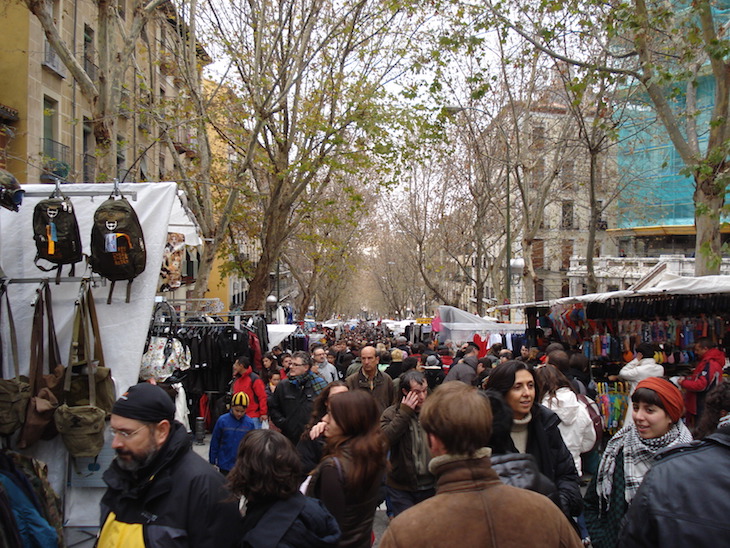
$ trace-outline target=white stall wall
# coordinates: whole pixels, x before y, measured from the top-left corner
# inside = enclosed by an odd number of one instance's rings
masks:
[[[143,228],[147,253],[146,270],[132,283],[131,302],[125,303],[127,281],[117,282],[111,306],[106,304],[109,288],[94,274],[99,283],[93,290],[98,314],[106,366],[111,368],[118,396],[137,380],[158,281],[171,210],[176,199],[177,187],[176,183],[128,183],[120,185],[120,189],[128,198],[136,212]],[[7,277],[13,280],[50,277],[55,325],[63,363],[67,361],[71,335],[74,305],[79,289],[79,283],[63,282],[59,285],[52,283],[56,272],[46,273],[34,266],[36,250],[33,238],[32,219],[34,206],[44,197],[29,197],[27,193],[19,212],[0,209],[0,263]],[[21,374],[28,374],[31,326],[33,313],[31,305],[38,283],[11,283],[8,290],[18,336],[20,369]],[[94,211],[112,192],[113,184],[67,184],[60,187],[67,192],[75,208],[85,254],[90,252],[90,236]],[[52,485],[59,491],[64,482],[66,454],[60,439],[40,443],[26,452],[48,463]],[[26,193],[44,192],[50,195],[55,188],[51,185],[22,185]],[[8,378],[12,371],[8,344],[4,344],[4,377]],[[76,263],[76,276],[92,275],[85,263]],[[92,197],[72,195],[84,191],[100,191],[104,194]],[[3,341],[8,341],[6,319],[4,314],[2,318]],[[65,265],[62,276],[67,277],[69,267]],[[130,196],[136,192],[136,201]]]

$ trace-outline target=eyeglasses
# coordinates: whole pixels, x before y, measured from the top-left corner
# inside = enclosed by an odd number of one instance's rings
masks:
[[[110,430],[113,436],[119,435],[123,439],[127,440],[135,435],[148,425],[143,425],[134,431],[130,432],[124,430],[120,430],[110,427]]]

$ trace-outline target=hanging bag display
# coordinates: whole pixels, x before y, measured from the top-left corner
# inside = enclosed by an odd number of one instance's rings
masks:
[[[74,340],[82,342],[83,346],[83,354],[87,359],[86,374],[81,376],[87,381],[89,400],[88,405],[71,405],[69,398],[73,374],[68,373],[65,377],[62,397],[63,402],[58,408],[54,417],[55,424],[69,453],[73,457],[97,457],[104,445],[104,435],[106,411],[96,405],[96,383],[94,379],[96,365],[94,361],[89,360],[90,354],[88,330],[88,305],[84,294],[77,305],[73,328]],[[81,350],[72,343],[70,350],[69,364],[74,362],[73,354],[77,353]]]
[[[55,331],[52,310],[50,287],[45,281],[37,290],[31,340],[30,375],[31,397],[27,407],[26,418],[18,442],[18,447],[22,449],[29,447],[40,439],[51,439],[57,435],[53,420],[53,416],[58,405],[58,396],[63,388],[64,367],[61,362]],[[47,314],[48,339],[48,373],[44,375],[44,310]]]
[[[0,435],[10,435],[22,427],[25,420],[28,402],[30,397],[30,384],[21,380],[19,373],[17,341],[17,337],[6,286],[3,284],[0,290],[6,305],[11,347],[11,354],[15,375],[14,379],[0,379]]]
[[[86,308],[87,325],[80,325],[78,330],[75,324],[71,343],[71,350],[66,374],[72,376],[69,392],[66,396],[66,404],[73,406],[90,405],[89,389],[86,374],[81,373],[82,369],[90,363],[94,363],[94,380],[96,395],[96,405],[104,410],[109,416],[116,398],[115,390],[110,368],[106,368],[93,294],[87,280],[83,280],[80,292],[83,297],[83,302]],[[93,345],[89,344],[88,348],[93,348],[93,352],[89,357],[86,353],[86,340],[90,335],[93,340]]]
[[[61,193],[58,184],[56,190],[48,199],[40,200],[34,208],[33,217],[33,229],[37,252],[34,262],[38,268],[46,272],[57,270],[57,284],[60,278],[62,265],[71,264],[69,276],[75,275],[75,263],[80,262],[83,257],[80,233],[73,205],[69,199]],[[38,262],[42,260],[51,263],[56,266],[46,267]]]
[[[91,249],[90,264],[93,271],[112,281],[107,301],[110,305],[116,280],[128,280],[126,302],[130,302],[132,280],[145,270],[146,262],[146,252],[143,231],[135,211],[127,200],[117,190],[95,210],[91,236]],[[115,194],[119,194],[119,199],[115,199]]]

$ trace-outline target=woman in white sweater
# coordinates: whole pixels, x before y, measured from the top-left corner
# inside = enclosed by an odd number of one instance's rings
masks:
[[[650,377],[660,377],[664,376],[664,370],[663,366],[657,363],[654,358],[655,350],[653,344],[642,342],[636,346],[635,358],[626,364],[619,372],[618,376],[610,376],[607,378],[611,381],[621,380],[630,382],[630,387],[629,398],[633,394],[638,383],[643,380]],[[629,406],[624,422],[624,426],[628,425],[633,423],[631,406]]]
[[[564,442],[573,457],[578,475],[582,475],[581,459],[580,455],[591,450],[596,440],[596,436],[592,421],[586,408],[578,399],[568,378],[554,366],[548,364],[537,368],[536,372],[540,391],[540,402],[558,415],[561,421],[558,426]]]

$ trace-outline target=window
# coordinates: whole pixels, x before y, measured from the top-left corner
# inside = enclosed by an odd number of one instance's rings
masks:
[[[570,267],[570,260],[573,254],[574,250],[574,240],[563,240],[561,244],[561,270],[568,270]]]
[[[94,153],[95,143],[91,122],[88,118],[84,118],[83,123],[83,140],[82,144],[83,148],[83,181],[88,183],[95,182],[96,157]]]
[[[163,181],[165,180],[166,168],[165,161],[166,163],[166,157],[163,151],[159,154],[158,161],[159,177],[159,181]]]
[[[95,57],[94,44],[94,30],[89,26],[84,24],[84,44],[83,46],[84,50],[83,57],[84,69],[92,81],[96,81],[97,75],[97,68],[94,62]]]
[[[544,240],[535,239],[532,243],[532,260],[534,269],[543,269],[545,264],[544,245]]]
[[[56,141],[56,129],[58,117],[58,102],[48,96],[44,96],[43,107],[43,138],[46,140]]]
[[[117,135],[117,178],[120,182],[125,179],[126,171],[125,167],[126,165],[126,144],[123,137]]]
[[[544,126],[540,125],[536,125],[532,127],[532,144],[533,148],[538,150],[544,148],[545,142],[545,130]]]
[[[561,221],[561,229],[572,229],[576,228],[574,220],[574,202],[571,200],[563,200],[562,204]]]
[[[569,297],[570,295],[570,287],[569,280],[564,278],[561,282],[561,297]]]
[[[573,161],[567,161],[563,163],[562,174],[562,182],[564,188],[575,188],[575,165]]]
[[[535,278],[534,285],[535,301],[541,301],[545,300],[545,295],[544,284],[543,280]]]

